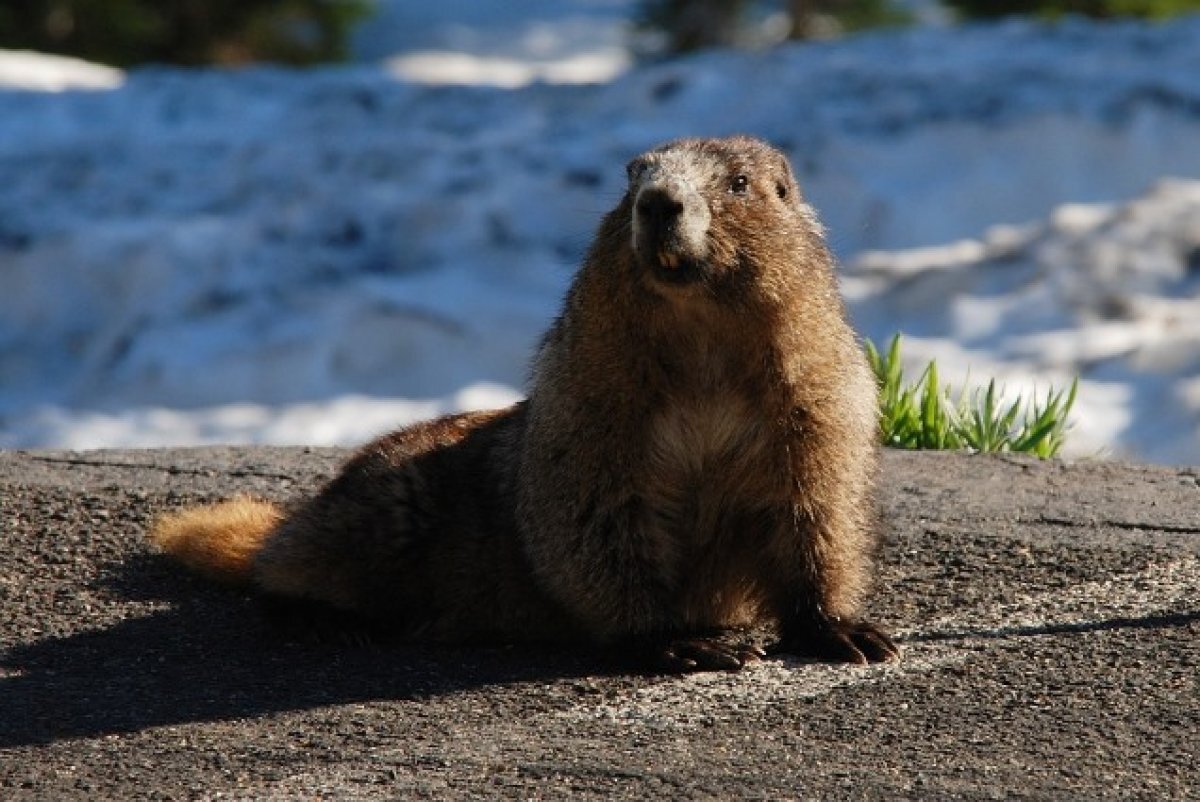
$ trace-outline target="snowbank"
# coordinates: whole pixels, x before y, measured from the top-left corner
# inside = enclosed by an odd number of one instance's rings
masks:
[[[0,90],[9,89],[49,92],[72,90],[99,90],[118,88],[123,82],[125,74],[121,70],[66,57],[23,51],[0,51]]]
[[[1044,396],[1051,386],[1065,387],[1074,376],[1082,376],[1070,444],[1072,453],[1082,455],[1118,451],[1166,462],[1195,463],[1200,455],[1200,181],[1166,180],[1129,204],[1062,205],[1042,224],[994,227],[982,238],[934,248],[866,254],[848,266],[843,287],[862,329],[882,342],[893,331],[905,331],[905,352],[913,364],[937,358],[940,372],[960,382],[969,375],[980,381],[995,376],[1012,392]]]
[[[399,80],[385,67],[238,71],[133,70],[109,92],[0,91],[0,446],[83,446],[217,441],[350,442],[421,413],[508,398],[521,385],[529,351],[552,314],[598,218],[622,192],[624,160],[657,141],[684,134],[756,133],[788,149],[844,260],[855,320],[874,337],[908,330],[914,356],[939,355],[979,376],[998,371],[1015,388],[1032,377],[1084,375],[1077,443],[1153,459],[1197,462],[1197,366],[1184,357],[1197,301],[1191,257],[1179,256],[1183,279],[1143,265],[1142,246],[1186,240],[1195,205],[1190,183],[1168,183],[1124,207],[1165,176],[1200,177],[1200,19],[1165,25],[1067,23],[1050,29],[1021,23],[953,30],[918,30],[759,53],[715,53],[635,70],[605,84],[435,87]],[[1118,234],[1121,214],[1157,215],[1168,206],[1177,217]],[[1050,221],[991,234],[994,225]],[[461,396],[462,388],[483,384],[479,396]],[[1119,204],[1083,212],[1078,203]],[[1109,303],[1133,288],[1130,304]],[[975,245],[937,248],[974,237]]]

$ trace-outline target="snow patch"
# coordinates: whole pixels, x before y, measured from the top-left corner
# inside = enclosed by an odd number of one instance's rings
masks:
[[[885,340],[892,330],[906,332],[905,353],[913,370],[935,357],[942,377],[961,386],[970,377],[997,377],[1013,392],[1044,395],[1050,386],[1065,387],[1075,375],[1082,378],[1068,454],[1103,452],[1174,462],[1193,462],[1200,453],[1200,408],[1184,389],[1200,371],[1200,181],[1178,179],[1161,181],[1146,194],[1126,204],[1069,205],[1055,210],[1044,224],[1002,229],[981,239],[942,248],[867,254],[847,265],[845,284],[853,315],[869,335]]]
[[[46,92],[59,92],[69,90],[101,90],[118,88],[124,81],[124,72],[118,69],[90,63],[74,58],[24,51],[0,51],[0,89]]]
[[[878,343],[903,330],[913,361],[937,356],[945,376],[997,377],[1013,391],[1039,391],[1083,376],[1071,448],[1167,461],[1200,462],[1200,367],[1197,363],[1200,254],[1196,232],[1200,125],[1200,17],[1165,24],[1025,23],[907,31],[757,52],[717,52],[619,71],[621,2],[533,3],[552,25],[499,5],[452,0],[434,7],[387,3],[394,20],[412,22],[422,15],[475,14],[470,30],[402,24],[374,43],[380,64],[306,70],[85,70],[110,91],[60,92],[0,91],[0,443],[11,447],[219,442],[354,442],[366,436],[393,399],[422,399],[397,408],[395,425],[408,420],[406,409],[460,409],[462,388],[487,382],[515,398],[537,338],[548,324],[601,216],[624,192],[623,163],[644,148],[679,135],[758,134],[786,149],[846,268],[843,284],[855,322]],[[387,59],[417,53],[462,53],[462,70],[397,77]],[[557,71],[574,54],[606,54],[609,73]]]

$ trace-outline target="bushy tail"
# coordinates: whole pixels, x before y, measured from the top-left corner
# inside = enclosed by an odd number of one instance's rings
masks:
[[[254,557],[267,537],[284,517],[276,504],[239,495],[233,499],[215,504],[188,508],[162,517],[155,524],[149,536],[163,551],[199,573],[221,581],[249,585]]]

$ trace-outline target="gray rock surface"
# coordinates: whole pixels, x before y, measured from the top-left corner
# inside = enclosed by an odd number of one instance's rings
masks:
[[[283,500],[329,477],[346,451],[305,448],[212,448],[188,450],[0,453],[0,799],[742,798],[747,799],[1200,799],[1200,471],[1107,463],[1040,463],[1026,458],[894,453],[886,455],[880,501],[885,540],[872,616],[898,634],[906,655],[900,664],[862,668],[770,660],[741,673],[659,678],[630,674],[606,656],[509,649],[462,650],[313,642],[271,626],[245,593],[205,583],[151,552],[142,538],[152,516],[169,508],[246,491]]]

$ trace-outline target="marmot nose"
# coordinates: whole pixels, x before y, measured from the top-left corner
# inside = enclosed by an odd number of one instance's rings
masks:
[[[685,207],[683,202],[666,187],[652,187],[644,189],[638,196],[636,203],[636,211],[640,222],[649,228],[661,231],[672,226],[683,212]]]
[[[707,233],[712,216],[703,196],[687,181],[673,176],[658,176],[641,187],[635,199],[632,220],[633,250],[644,261],[660,268],[673,270],[683,264],[702,262],[708,255]]]

